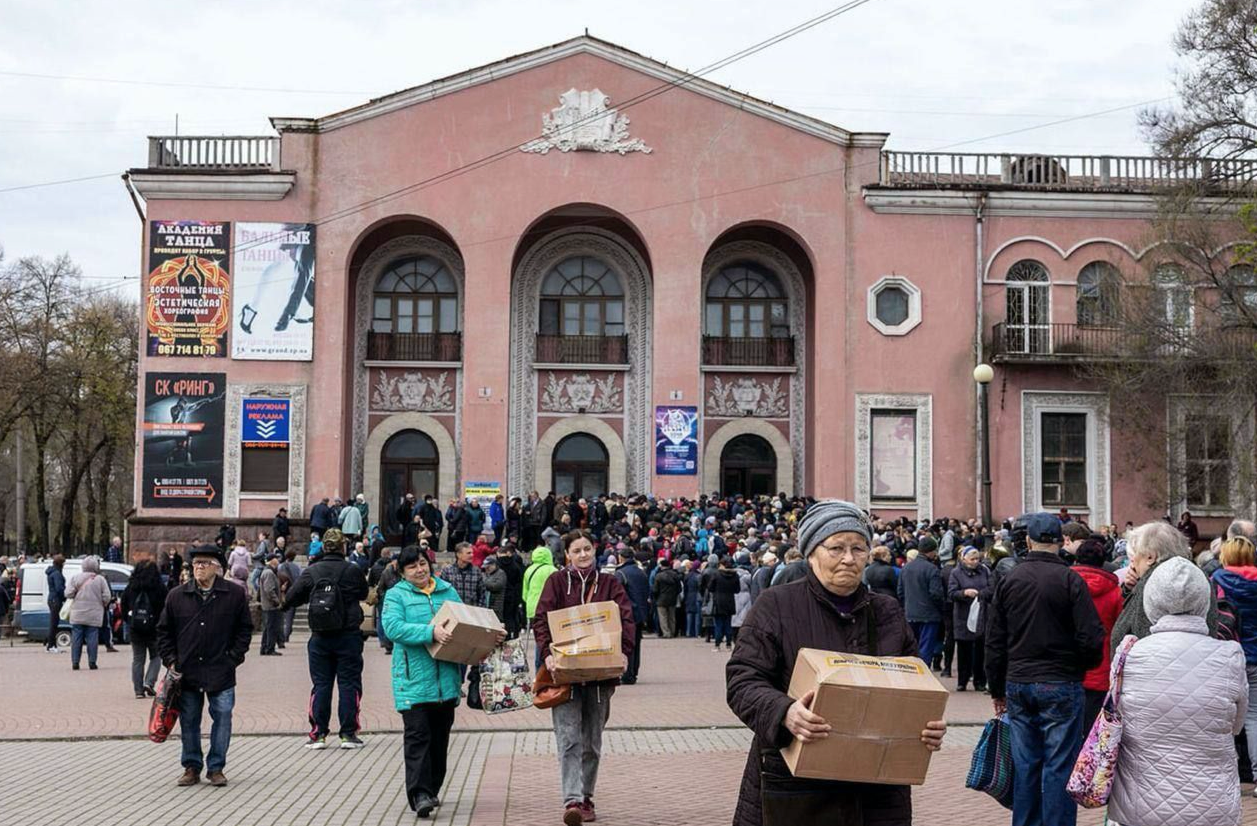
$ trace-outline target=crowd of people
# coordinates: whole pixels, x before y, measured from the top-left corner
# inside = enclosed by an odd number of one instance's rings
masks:
[[[734,822],[782,823],[800,816],[836,818],[835,822],[911,822],[909,788],[792,780],[784,765],[762,761],[793,738],[806,742],[826,736],[828,724],[784,691],[797,650],[804,647],[885,656],[916,655],[959,691],[985,692],[1009,724],[1015,766],[1013,824],[1075,823],[1076,806],[1064,787],[1120,667],[1127,732],[1109,814],[1114,823],[1239,823],[1239,783],[1257,746],[1257,527],[1241,519],[1194,557],[1199,535],[1192,518],[1094,529],[1065,512],[1032,514],[994,526],[956,519],[881,519],[844,502],[777,496],[663,500],[642,496],[585,498],[535,493],[503,503],[453,500],[442,514],[433,497],[405,497],[394,515],[405,533],[400,549],[389,547],[363,502],[321,501],[306,567],[297,563],[284,511],[249,545],[226,526],[216,540],[162,560],[141,559],[120,602],[135,653],[133,681],[137,697],[151,696],[159,662],[183,675],[183,785],[224,779],[235,676],[256,624],[249,603],[260,607],[261,655],[281,655],[298,606],[309,605],[311,694],[307,748],[328,748],[333,685],[339,685],[339,748],[358,749],[363,660],[363,603],[371,607],[378,644],[392,659],[393,701],[403,720],[406,799],[422,818],[437,808],[456,705],[479,706],[478,669],[434,660],[425,647],[449,634],[431,620],[446,600],[489,607],[503,623],[503,639],[524,636],[535,643],[534,664],[553,670],[546,615],[585,601],[614,601],[622,612],[624,671],[621,678],[574,686],[569,701],[552,709],[566,826],[592,821],[602,734],[615,690],[642,678],[642,635],[688,638],[727,654],[729,706],[755,733]],[[94,668],[92,633],[112,595],[98,584],[99,561],[89,557],[71,583],[53,583],[60,566],[49,566],[50,595],[74,595],[75,650],[82,639]],[[1199,791],[1195,820],[1155,817],[1184,788]],[[214,720],[208,762],[201,756],[199,732],[203,704]],[[947,729],[935,720],[920,735],[928,748],[938,748]],[[451,561],[437,564],[442,541]]]

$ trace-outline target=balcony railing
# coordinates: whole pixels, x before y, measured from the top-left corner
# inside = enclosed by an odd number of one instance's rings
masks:
[[[280,171],[280,138],[260,136],[149,136],[148,169],[196,171],[213,170]]]
[[[628,364],[628,336],[540,335],[536,335],[536,362],[558,364]]]
[[[1150,359],[1172,355],[1194,355],[1204,359],[1257,358],[1257,331],[1246,328],[1220,328],[1196,331],[1142,330],[1120,327],[1103,327],[1061,323],[1029,325],[999,323],[994,326],[990,352],[992,360],[998,362],[1064,362],[1089,360]]]
[[[370,330],[367,341],[367,360],[456,362],[461,360],[461,334],[457,332],[451,333],[418,334],[396,333],[378,333]]]
[[[1182,185],[1202,186],[1212,191],[1231,192],[1251,189],[1257,176],[1257,159],[1166,158],[1141,156],[1085,156],[1034,154],[993,154],[883,151],[881,155],[880,184],[887,187],[918,188],[1004,188],[1048,190],[1149,192]]]
[[[739,366],[794,367],[795,363],[795,349],[793,337],[749,338],[740,338],[704,336],[702,340],[702,361],[703,365]]]

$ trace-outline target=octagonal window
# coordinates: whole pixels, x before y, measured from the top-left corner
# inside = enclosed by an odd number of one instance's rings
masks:
[[[900,276],[888,276],[882,278],[869,288],[867,318],[868,322],[885,336],[905,335],[921,322],[920,290],[907,279]]]

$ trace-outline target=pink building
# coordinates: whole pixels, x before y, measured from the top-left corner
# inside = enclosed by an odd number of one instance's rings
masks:
[[[884,151],[885,133],[855,133],[697,79],[607,42],[583,36],[318,118],[273,118],[278,138],[150,138],[148,166],[128,172],[128,182],[147,203],[151,334],[140,363],[144,445],[137,452],[135,542],[210,538],[220,523],[266,524],[282,504],[299,520],[324,496],[366,494],[372,521],[385,524],[403,493],[433,493],[443,502],[465,491],[649,492],[662,497],[783,491],[850,498],[882,514],[971,516],[980,511],[979,410],[974,364],[993,362],[990,417],[994,517],[1064,506],[1096,523],[1144,519],[1186,503],[1186,493],[1152,508],[1123,470],[1131,460],[1105,417],[1111,401],[1072,378],[1073,341],[1104,319],[1095,302],[1109,265],[1133,273],[1157,252],[1147,242],[1160,166],[1152,159],[899,153]],[[184,393],[154,385],[154,374],[213,379]]]

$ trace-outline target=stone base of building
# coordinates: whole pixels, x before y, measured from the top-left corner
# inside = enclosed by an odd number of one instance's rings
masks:
[[[125,558],[129,562],[143,554],[166,554],[171,547],[182,554],[191,544],[213,544],[224,521],[220,518],[188,518],[132,517],[128,522],[128,538]],[[270,533],[271,519],[230,519],[238,538],[247,540],[250,548],[254,547],[256,537],[259,532]],[[288,547],[296,549],[299,555],[305,554],[309,543],[310,531],[307,521],[290,520],[291,533],[288,539]]]

